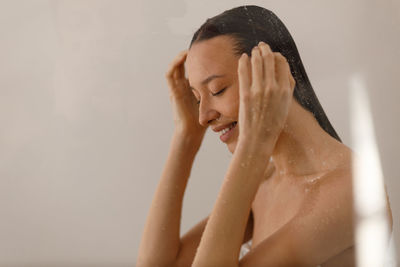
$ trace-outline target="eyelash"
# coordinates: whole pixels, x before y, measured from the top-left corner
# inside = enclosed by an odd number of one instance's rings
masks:
[[[225,88],[224,88],[218,92],[212,95],[215,96],[216,96],[224,92],[227,88],[226,86]],[[200,103],[200,99],[198,102],[197,100],[197,105],[201,104]]]

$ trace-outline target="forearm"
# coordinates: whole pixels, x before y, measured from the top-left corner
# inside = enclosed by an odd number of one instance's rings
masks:
[[[201,139],[190,139],[184,134],[174,133],[170,144],[170,148],[166,162],[152,201],[142,236],[139,250],[137,266],[154,266],[154,264],[169,264],[175,260],[179,250],[180,244],[180,225],[182,205],[183,198],[187,183],[195,156],[201,144]]]
[[[199,267],[208,266],[235,266],[238,262],[238,258],[246,227],[247,219],[249,215],[254,198],[269,162],[270,153],[270,149],[263,150],[262,152],[256,152],[257,150],[250,147],[241,146],[236,148],[223,183],[207,225],[204,232],[192,266]]]

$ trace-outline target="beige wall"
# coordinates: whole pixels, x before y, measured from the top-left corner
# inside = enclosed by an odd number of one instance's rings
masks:
[[[194,32],[204,20],[232,7],[247,3],[260,5],[274,11],[283,21],[293,35],[313,86],[334,127],[347,145],[351,146],[349,121],[348,82],[354,73],[361,73],[365,79],[370,97],[378,145],[393,210],[396,241],[400,245],[399,221],[400,217],[399,174],[400,128],[399,124],[400,110],[397,104],[400,98],[399,47],[400,4],[394,0],[372,1],[291,1],[287,0],[273,1],[122,1],[110,0],[74,1],[2,0],[0,6],[0,266],[85,266],[91,264],[98,266],[122,266],[134,264],[146,214],[165,161],[173,128],[172,116],[164,74],[170,62],[180,50],[186,49]],[[182,227],[183,233],[210,212],[232,155],[214,132],[208,132],[194,165],[184,201]]]

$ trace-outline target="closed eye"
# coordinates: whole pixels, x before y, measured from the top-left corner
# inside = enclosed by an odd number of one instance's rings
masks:
[[[214,96],[219,95],[225,91],[226,88],[227,90],[227,87],[224,88],[218,92],[212,95]],[[200,100],[196,103],[199,105],[200,104]]]

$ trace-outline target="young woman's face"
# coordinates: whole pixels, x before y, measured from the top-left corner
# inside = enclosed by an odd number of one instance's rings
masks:
[[[185,66],[188,79],[193,93],[199,103],[199,123],[204,126],[208,125],[214,130],[222,126],[228,126],[232,123],[238,121],[239,101],[239,93],[237,69],[239,56],[234,55],[233,48],[233,41],[232,37],[226,36],[220,36],[193,44],[188,53]],[[239,131],[238,123],[232,130],[225,135],[221,141],[227,144],[231,153],[233,153],[237,143]],[[220,137],[220,133],[216,132],[219,139]],[[207,78],[209,82],[204,82]],[[214,76],[222,76],[220,77],[212,77]]]

